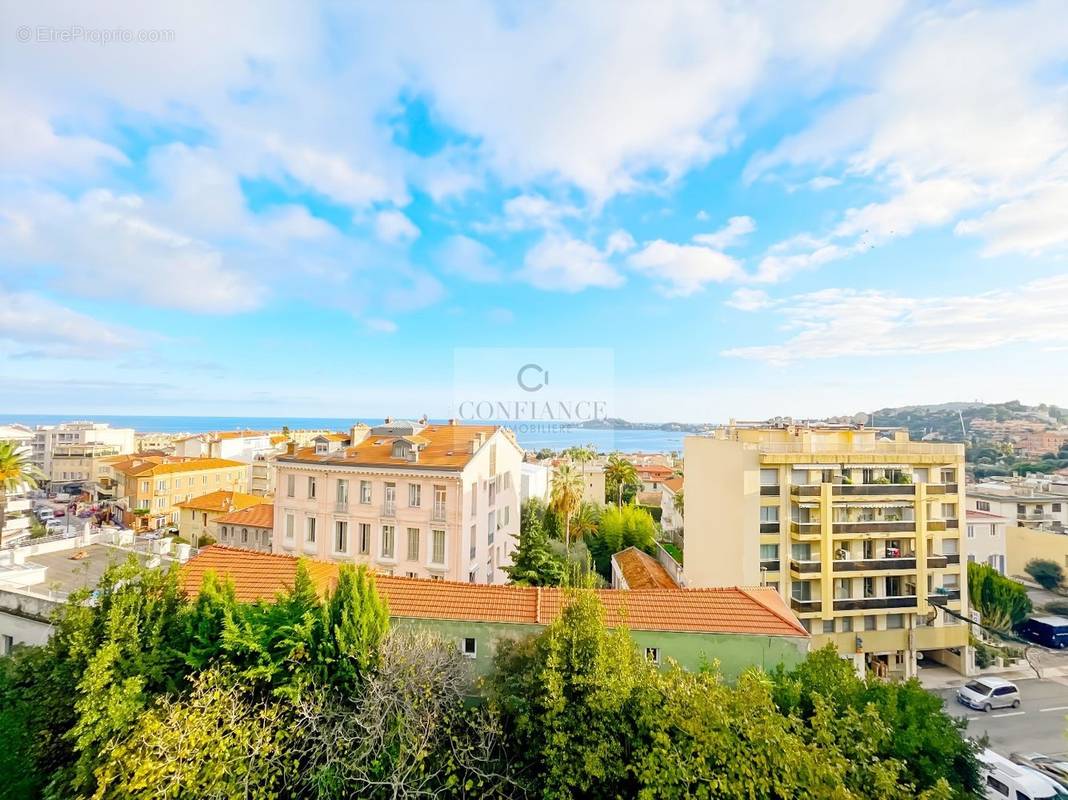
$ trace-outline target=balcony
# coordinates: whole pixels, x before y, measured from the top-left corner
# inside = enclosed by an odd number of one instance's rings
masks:
[[[960,554],[948,554],[944,556],[946,560],[947,565],[960,565]]]
[[[382,516],[387,517],[394,517],[396,514],[396,504],[388,502],[382,505]]]
[[[446,521],[446,507],[443,505],[439,505],[435,504],[432,509],[431,517],[432,521],[442,522]]]
[[[929,595],[928,600],[932,605],[945,606],[948,602],[961,599],[961,594],[959,589],[947,590],[937,591],[936,593]]]
[[[850,559],[835,560],[832,567],[833,572],[844,572],[878,570],[915,570],[917,563],[915,557],[898,557],[894,558]]]
[[[834,522],[831,531],[835,534],[884,533],[914,533],[916,528],[915,520],[887,520],[885,521],[870,521]]]
[[[791,533],[803,536],[819,536],[821,532],[821,524],[818,522],[791,522]]]
[[[760,490],[760,496],[779,496],[781,491],[781,487],[777,485],[761,485]]]
[[[760,534],[776,534],[780,532],[780,522],[760,522]]]
[[[956,494],[958,491],[958,484],[954,483],[946,483],[942,484],[936,483],[928,483],[926,485],[927,495]]]
[[[340,514],[344,514],[348,513],[349,504],[345,501],[338,500],[335,504],[335,512]]]
[[[948,519],[944,521],[947,529],[959,529],[959,519]]]
[[[791,494],[803,497],[818,497],[821,492],[821,486],[817,484],[815,485],[793,485],[791,488]]]
[[[817,560],[802,560],[790,559],[790,570],[800,573],[820,573],[822,562]]]
[[[894,609],[900,608],[905,609],[917,607],[917,598],[914,594],[910,596],[872,597],[864,598],[847,598],[834,600],[834,611],[840,611]]]
[[[760,569],[770,572],[778,572],[780,569],[780,561],[777,559],[765,559],[760,561]]]
[[[927,531],[942,531],[946,530],[946,520],[928,520],[927,525]]]
[[[790,606],[792,610],[799,613],[814,612],[821,612],[822,604],[820,600],[807,600],[791,597],[790,602]]]
[[[832,488],[832,494],[836,496],[860,496],[883,495],[910,496],[915,494],[916,487],[912,484],[835,484]]]
[[[928,569],[938,569],[945,568],[949,563],[949,557],[944,555],[929,555],[927,558],[927,565]],[[959,556],[957,558],[959,562]]]

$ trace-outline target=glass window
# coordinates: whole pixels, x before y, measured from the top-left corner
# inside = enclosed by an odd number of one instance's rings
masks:
[[[841,622],[841,632],[853,632],[853,618],[851,617],[845,616],[840,618]]]
[[[760,547],[760,560],[778,560],[779,556],[779,544],[762,544]]]
[[[365,504],[370,504],[372,501],[372,493],[371,482],[367,480],[360,480],[360,503]]]
[[[409,484],[408,489],[408,495],[409,493],[408,502],[410,507],[421,507],[421,484]]]
[[[873,631],[877,629],[877,618],[874,616],[866,616],[864,619],[864,630],[869,631]]]
[[[382,525],[382,538],[381,549],[382,557],[387,558],[393,558],[395,551],[394,547],[395,545],[394,538],[395,530],[393,525]]]
[[[823,623],[823,632],[826,634],[830,634],[835,632],[835,624],[834,620],[825,620]]]
[[[888,614],[886,617],[886,625],[887,629],[900,629],[904,627],[904,618],[902,614]]]
[[[760,506],[760,521],[763,523],[773,523],[779,521],[779,506]]]
[[[345,505],[348,501],[348,481],[343,479],[337,479],[337,503],[340,505]]]
[[[432,532],[433,544],[432,562],[436,564],[445,564],[445,530],[435,530]]]
[[[339,520],[335,522],[335,539],[334,546],[335,552],[342,553],[347,552],[347,539],[348,521]]]
[[[316,518],[312,517],[308,517],[306,521],[306,543],[315,543],[316,539]]]
[[[410,561],[418,561],[420,557],[420,532],[418,528],[407,528],[407,559]]]
[[[292,540],[294,536],[295,522],[294,515],[287,512],[285,520],[285,538],[288,540]]]
[[[371,525],[367,523],[359,523],[359,553],[365,555],[370,554]]]
[[[465,637],[461,643],[461,651],[465,657],[471,658],[475,658],[477,653],[477,643],[475,638],[471,637]]]
[[[492,544],[494,540],[496,528],[496,515],[495,511],[490,511],[487,518],[488,528],[488,543]]]
[[[648,647],[644,649],[647,660],[654,664],[660,664],[660,655],[659,648],[653,647]]]
[[[316,499],[316,494],[317,486],[315,477],[308,477],[307,491],[307,495],[308,499]]]

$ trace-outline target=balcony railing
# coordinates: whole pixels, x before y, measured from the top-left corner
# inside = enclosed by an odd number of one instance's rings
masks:
[[[838,496],[896,495],[906,496],[915,494],[915,484],[890,484],[835,484],[832,488],[832,494]]]
[[[791,494],[804,497],[812,497],[819,496],[822,488],[818,485],[793,485],[791,488]]]
[[[813,612],[819,612],[822,608],[822,604],[820,600],[807,600],[791,597],[790,602],[791,609],[798,613]]]
[[[926,486],[927,494],[931,495],[954,494],[958,492],[958,485],[955,483],[928,483]]]
[[[947,565],[958,565],[960,562],[960,554],[948,554],[944,556],[946,560]]]
[[[781,487],[778,485],[761,485],[760,490],[760,495],[765,496],[780,496]]]
[[[917,604],[917,598],[914,594],[909,596],[900,596],[878,597],[834,599],[834,611],[868,610],[873,609],[915,608]]]
[[[819,535],[821,531],[821,524],[818,522],[791,522],[791,532],[800,535]]]
[[[916,570],[916,557],[898,557],[896,558],[849,559],[835,560],[831,569],[835,572],[842,572],[876,570]]]
[[[777,557],[776,559],[765,559],[760,561],[760,569],[771,572],[776,572],[780,570],[780,561]]]
[[[446,521],[446,507],[443,505],[434,505],[432,509],[432,513],[431,517],[433,521]]]
[[[335,513],[348,513],[348,502],[339,500],[335,504]]]
[[[959,589],[953,590],[945,590],[934,593],[928,596],[928,600],[931,604],[941,606],[946,605],[949,601],[960,600],[961,594]]]
[[[927,567],[930,569],[934,569],[945,568],[950,563],[947,556],[934,554],[927,557]]]
[[[959,519],[947,519],[945,521],[947,529],[959,529]]]
[[[780,523],[776,521],[777,522],[760,522],[760,534],[774,534],[780,532]]]
[[[382,509],[382,516],[389,517],[394,517],[396,513],[396,503],[384,503]]]
[[[790,569],[799,573],[816,573],[820,572],[822,562],[815,560],[802,560],[790,559]]]
[[[834,522],[832,530],[834,534],[870,533],[893,532],[914,532],[916,527],[916,520],[885,520],[878,521]]]
[[[942,531],[946,530],[946,524],[945,520],[928,520],[927,525],[928,531]]]

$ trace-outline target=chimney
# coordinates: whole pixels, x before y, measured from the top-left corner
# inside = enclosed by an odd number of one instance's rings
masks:
[[[297,444],[294,440],[289,440],[286,445],[286,454],[291,456],[295,455]]]

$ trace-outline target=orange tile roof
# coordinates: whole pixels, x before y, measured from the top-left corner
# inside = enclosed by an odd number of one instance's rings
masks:
[[[618,566],[629,589],[633,590],[648,589],[679,589],[677,584],[659,561],[635,547],[631,546],[611,556]]]
[[[657,465],[635,465],[635,470],[640,477],[659,478],[669,477],[674,475],[674,470],[668,467]]]
[[[261,504],[273,502],[272,498],[226,490],[217,490],[177,504],[176,507],[206,511],[228,512],[232,510],[238,510]]]
[[[682,477],[674,477],[663,481],[661,485],[673,493],[677,493],[683,489],[684,481]]]
[[[112,468],[132,476],[149,476],[179,472],[191,472],[232,467],[243,467],[248,466],[241,462],[226,459],[214,458],[204,458],[146,457],[132,457],[128,463],[116,464]]]
[[[800,637],[809,635],[774,589],[730,587],[710,589],[597,590],[610,625],[624,624],[631,629],[704,633],[724,633]],[[553,621],[566,605],[568,593],[562,589],[478,584],[393,577],[378,575],[375,583],[394,617],[544,625]],[[207,571],[233,580],[236,598],[246,602],[273,598],[278,592],[291,585],[298,561],[295,557],[212,545],[203,549],[181,568],[181,583],[186,594],[196,594]],[[335,582],[339,564],[307,560],[306,564],[319,590],[324,592]]]
[[[274,502],[269,498],[260,498],[267,501],[217,517],[214,522],[218,524],[229,524],[261,528],[273,528],[274,520]]]
[[[367,466],[394,466],[412,468],[434,468],[461,469],[472,459],[471,444],[480,432],[487,441],[496,431],[505,429],[491,425],[446,425],[428,425],[419,432],[418,437],[427,441],[418,451],[418,461],[411,461],[407,457],[393,457],[393,443],[399,439],[412,440],[410,436],[368,433],[365,439],[354,445],[332,453],[316,454],[314,447],[300,448],[292,455],[283,455],[276,458],[279,463],[296,462]]]

